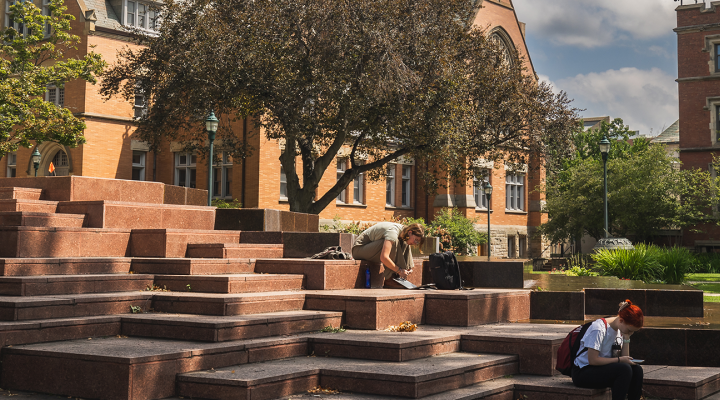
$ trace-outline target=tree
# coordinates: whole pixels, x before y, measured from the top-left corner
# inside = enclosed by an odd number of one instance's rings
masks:
[[[480,157],[525,164],[530,156],[546,154],[550,148],[566,149],[576,114],[565,95],[554,95],[548,85],[538,84],[514,53],[509,60],[503,49],[470,24],[480,2],[461,0],[199,0],[167,1],[158,12],[162,22],[158,36],[141,36],[142,49],[122,51],[119,62],[107,70],[103,77],[102,93],[107,97],[119,95],[129,99],[140,89],[149,100],[149,113],[139,121],[137,134],[144,140],[162,132],[165,140],[179,140],[202,151],[206,136],[200,120],[212,108],[224,117],[218,134],[237,159],[252,151],[233,130],[231,121],[252,115],[270,139],[284,139],[285,149],[279,160],[286,174],[290,210],[319,214],[361,172],[373,179],[384,179],[385,164],[406,155],[432,168],[421,176],[430,191],[446,181],[467,179],[469,162]],[[327,193],[317,193],[318,183],[343,146],[349,148],[350,166]],[[302,162],[300,177],[296,174],[295,161]]]
[[[549,175],[544,189],[547,199],[545,210],[549,215],[549,221],[540,227],[540,232],[555,243],[577,238],[587,234],[597,239],[604,237],[603,185],[603,171],[601,155],[597,144],[604,134],[611,139],[612,145],[608,160],[608,208],[610,232],[620,236],[633,235],[637,241],[646,241],[662,229],[686,227],[711,221],[712,208],[720,199],[714,189],[715,182],[709,172],[689,169],[680,170],[678,160],[667,152],[664,145],[650,144],[645,138],[635,138],[631,143],[627,140],[631,131],[619,118],[610,124],[603,123],[601,129],[590,132],[579,131],[574,134],[576,148],[574,156],[562,162],[559,168]]]
[[[73,147],[84,142],[83,132],[86,127],[84,122],[70,111],[44,99],[47,86],[52,85],[63,88],[65,83],[80,78],[93,84],[105,65],[100,56],[92,52],[81,58],[70,57],[69,53],[75,49],[80,40],[78,36],[70,34],[70,23],[75,17],[64,13],[67,9],[63,4],[63,0],[51,0],[48,6],[49,15],[45,15],[30,1],[18,1],[9,7],[10,13],[8,17],[11,23],[0,31],[3,42],[0,46],[0,131],[0,157],[15,150],[20,146],[30,148],[34,142],[52,141]]]

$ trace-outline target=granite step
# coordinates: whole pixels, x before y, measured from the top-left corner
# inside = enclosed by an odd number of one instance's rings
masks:
[[[29,188],[17,187],[0,187],[0,200],[20,199],[25,200],[40,200],[42,189]]]
[[[647,366],[643,366],[644,373],[643,386],[644,392],[651,396],[661,398],[670,398],[684,400],[704,399],[716,393],[720,392],[720,368],[704,367]]]
[[[19,321],[0,321],[0,346],[9,346],[38,343],[89,338],[94,337],[113,336],[121,334],[121,316],[117,315],[77,317]]]
[[[236,294],[226,294],[182,292],[156,292],[153,301],[153,309],[158,312],[188,314],[224,316],[258,314],[272,312],[302,310],[305,303],[305,294],[300,291],[282,291],[280,292],[244,293]],[[335,311],[333,310],[319,310],[323,311]]]
[[[257,400],[271,399],[303,392],[318,386],[332,388],[336,390],[390,396],[418,398],[455,389],[511,374],[517,373],[517,356],[461,353],[452,353],[424,359],[401,362],[393,362],[321,357],[299,357],[250,365],[237,365],[206,371],[178,374],[178,395],[186,397],[199,397],[211,399],[224,399],[251,398]]]
[[[0,243],[4,243],[0,248],[0,257],[33,258],[43,258],[58,257],[62,258],[77,257],[125,257],[129,255],[130,230],[126,229],[53,227],[40,227],[20,226],[18,227],[0,227]]]
[[[187,257],[198,258],[283,258],[283,244],[256,244],[234,243],[188,243],[187,248]]]
[[[148,274],[171,275],[209,275],[232,274],[246,274],[254,272],[255,260],[246,258],[236,259],[213,259],[191,258],[141,258],[137,257],[132,259],[132,269],[135,273]]]
[[[101,293],[41,296],[23,297],[0,296],[0,321],[39,320],[43,319],[121,314],[131,312],[131,307],[138,307],[143,310],[149,309],[152,301],[152,292],[135,292]]]
[[[22,211],[29,212],[56,213],[58,202],[56,201],[35,200],[29,199],[0,199],[0,211],[7,212],[17,212]]]
[[[1,354],[3,367],[0,377],[0,387],[5,389],[22,390],[83,398],[117,400],[141,400],[166,398],[176,394],[176,374],[207,369],[307,355],[307,338],[299,335],[226,342],[207,342],[129,337],[121,335],[108,337],[13,346],[4,348]]]
[[[99,274],[128,274],[131,270],[131,259],[122,257],[80,257],[76,258],[0,258],[0,276],[28,276],[51,275]]]
[[[0,226],[28,226],[51,227],[73,227],[78,228],[82,227],[85,216],[81,214],[70,214],[48,213],[21,211],[5,211],[0,213]]]
[[[130,253],[135,257],[183,258],[187,256],[187,247],[188,243],[239,243],[240,231],[215,231],[210,228],[210,230],[190,229],[133,229]]]
[[[90,201],[62,201],[57,204],[57,212],[62,213],[81,214],[86,215],[84,227],[95,228],[148,229],[184,229],[212,231],[214,227],[215,213],[215,207],[166,204],[154,204],[120,201],[98,200]]]
[[[159,338],[191,340],[210,342],[221,342],[260,338],[319,331],[324,328],[330,326],[336,328],[340,327],[342,314],[337,312],[307,311],[300,310],[237,316],[217,316],[153,313],[127,315],[122,318],[122,335]]]
[[[35,296],[69,294],[139,291],[152,288],[154,275],[130,274],[88,274],[86,275],[50,275],[26,277],[21,276],[13,277],[0,277],[0,296]]]
[[[175,291],[187,291],[188,284],[193,292],[214,293],[242,293],[298,290],[302,290],[303,275],[279,274],[227,274],[225,275],[159,275],[155,276],[155,284],[160,287]]]

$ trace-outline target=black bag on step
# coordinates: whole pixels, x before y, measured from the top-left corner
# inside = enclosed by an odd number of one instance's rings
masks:
[[[429,270],[436,287],[440,290],[451,290],[462,289],[462,284],[459,265],[455,256],[451,251],[429,254]]]

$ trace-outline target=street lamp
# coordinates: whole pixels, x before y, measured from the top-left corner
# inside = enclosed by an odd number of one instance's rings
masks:
[[[31,159],[34,166],[35,173],[35,177],[37,177],[37,171],[38,171],[41,160],[41,155],[36,146],[36,148],[35,149],[31,155]]]
[[[491,252],[490,229],[490,222],[491,206],[490,208],[491,202],[490,202],[493,189],[488,180],[483,188],[483,192],[485,193],[487,199],[488,219],[487,242],[487,249],[488,261],[490,261]]]
[[[604,188],[603,192],[604,210],[604,229],[605,233],[604,237],[609,238],[608,216],[607,187],[607,164],[608,154],[611,146],[610,142],[605,135],[599,144],[600,150],[602,155],[603,163],[603,172]]]
[[[214,148],[214,142],[219,122],[214,113],[211,109],[211,113],[206,120],[206,129],[208,133],[209,145],[208,177],[208,206],[211,206],[212,199],[213,169],[213,160],[214,156],[213,152]]]

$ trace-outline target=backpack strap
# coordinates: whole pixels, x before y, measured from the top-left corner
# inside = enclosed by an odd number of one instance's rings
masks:
[[[588,350],[588,349],[589,348],[585,347],[579,351],[576,356],[576,357],[579,356]],[[608,324],[605,318],[601,318],[605,326],[607,332]],[[581,340],[583,338],[581,338],[577,340]],[[583,335],[584,337],[584,332]]]

